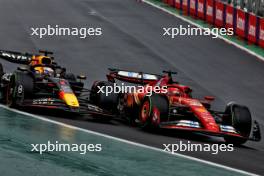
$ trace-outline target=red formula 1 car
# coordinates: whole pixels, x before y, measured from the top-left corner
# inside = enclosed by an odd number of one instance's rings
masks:
[[[149,74],[140,72],[133,72],[115,69],[110,69],[110,73],[107,75],[108,81],[96,81],[91,90],[90,100],[97,105],[105,109],[114,109],[115,113],[127,119],[133,124],[138,124],[143,128],[153,128],[158,127],[160,128],[184,130],[208,134],[215,136],[222,136],[227,143],[242,144],[249,140],[260,141],[260,130],[257,122],[252,123],[252,119],[249,109],[245,106],[233,103],[226,104],[226,109],[222,112],[216,111],[211,109],[211,103],[215,97],[207,96],[202,100],[192,97],[192,89],[189,87],[173,81],[172,75],[177,73],[169,71],[164,71],[164,75]],[[124,82],[137,85],[136,91],[130,92],[123,92],[119,93],[99,91],[99,90],[114,90],[120,80],[122,82],[121,86],[124,86]],[[253,125],[253,135],[250,137],[252,127]]]

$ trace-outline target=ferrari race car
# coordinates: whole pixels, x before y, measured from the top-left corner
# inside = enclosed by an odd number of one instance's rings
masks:
[[[13,73],[5,73],[2,65],[0,62],[0,99],[2,103],[14,108],[45,108],[81,114],[99,114],[107,116],[112,116],[111,114],[102,109],[97,106],[90,104],[88,98],[88,94],[89,90],[85,89],[83,81],[86,77],[81,75],[76,77],[73,73],[67,73],[65,68],[58,65],[54,60],[54,58],[49,56],[54,53],[47,51],[42,51],[38,54],[32,54],[7,51],[0,51],[0,57],[8,61],[21,64]]]
[[[192,97],[192,90],[189,86],[182,85],[172,79],[172,75],[177,73],[165,70],[163,75],[151,74],[139,72],[133,72],[124,70],[110,69],[110,72],[107,76],[107,81],[95,81],[91,89],[90,100],[95,104],[104,109],[112,109],[114,113],[126,119],[132,124],[136,124],[143,128],[152,129],[158,128],[184,130],[207,134],[215,136],[220,136],[224,138],[227,143],[242,144],[249,140],[259,141],[261,137],[260,132],[259,125],[256,121],[252,122],[251,114],[248,108],[245,106],[234,103],[228,103],[224,111],[220,112],[216,111],[211,108],[211,104],[215,97],[207,96],[201,100]],[[118,94],[109,92],[99,91],[111,87],[112,91],[117,84],[124,86],[124,83],[133,84],[137,86],[141,85],[141,87],[132,92],[123,92]],[[155,92],[152,90],[160,90],[160,92]],[[253,131],[251,137],[251,130],[253,125]]]

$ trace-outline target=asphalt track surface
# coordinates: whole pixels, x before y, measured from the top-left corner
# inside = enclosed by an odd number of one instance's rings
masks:
[[[235,101],[249,106],[255,119],[259,120],[263,132],[264,117],[262,112],[264,101],[264,83],[263,79],[264,71],[264,62],[220,40],[209,37],[201,36],[194,37],[190,36],[184,36],[171,39],[162,37],[164,27],[175,27],[188,24],[172,16],[150,6],[133,0],[55,0],[48,0],[44,1],[36,0],[23,1],[19,0],[1,0],[0,5],[0,48],[8,50],[29,51],[36,51],[40,49],[46,49],[54,51],[57,62],[67,67],[71,72],[87,74],[88,79],[85,85],[90,86],[93,80],[104,79],[108,67],[113,67],[159,73],[164,69],[176,70],[180,73],[176,78],[181,82],[192,86],[197,96],[206,95],[214,95],[217,99],[215,106],[222,109],[226,102]],[[130,127],[116,120],[109,124],[100,123],[85,119],[80,119],[53,117],[50,114],[49,118],[80,127],[156,147],[162,148],[162,143],[177,143],[181,140],[186,142],[190,140],[194,143],[203,143],[222,142],[222,138],[214,138],[205,136],[185,134],[170,132],[161,132],[154,134],[144,132],[139,129]],[[189,152],[185,154],[258,174],[264,174],[264,149],[263,142],[256,143],[248,142],[242,147],[236,147],[234,152],[222,152],[216,155],[205,152]],[[76,37],[49,37],[42,39],[30,35],[32,27],[42,27],[49,24],[70,27],[102,27],[104,36],[98,37],[90,37],[86,39],[80,39]],[[15,65],[3,62],[7,70],[15,69]]]

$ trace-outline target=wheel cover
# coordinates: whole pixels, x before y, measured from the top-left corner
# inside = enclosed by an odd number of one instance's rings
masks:
[[[153,110],[151,121],[154,126],[158,126],[160,122],[160,112],[158,108],[154,107]]]
[[[140,121],[144,123],[145,122],[146,122],[149,116],[150,110],[150,103],[147,101],[146,100],[143,104],[140,115]]]

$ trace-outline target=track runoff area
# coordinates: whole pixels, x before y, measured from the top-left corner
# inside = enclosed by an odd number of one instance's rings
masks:
[[[13,109],[0,105],[0,139],[1,143],[0,148],[0,157],[5,159],[1,161],[0,170],[3,175],[60,175],[69,176],[73,174],[80,176],[89,174],[90,175],[148,175],[152,176],[167,175],[210,175],[214,173],[213,175],[254,175],[254,174],[220,165],[195,158],[178,154],[173,155],[160,149],[121,139],[58,122],[49,119]],[[8,167],[12,165],[17,167],[13,171]]]

